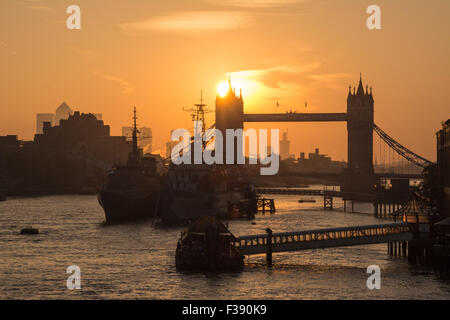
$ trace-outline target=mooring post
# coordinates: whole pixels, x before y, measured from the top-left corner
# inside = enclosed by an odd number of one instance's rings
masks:
[[[272,267],[272,231],[270,228],[266,228],[266,231],[268,235],[267,238],[267,246],[266,259],[268,267]]]

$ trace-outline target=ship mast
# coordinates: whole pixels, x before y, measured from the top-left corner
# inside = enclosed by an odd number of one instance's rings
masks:
[[[194,104],[194,107],[190,108],[183,108],[184,112],[185,111],[191,112],[192,122],[193,120],[196,124],[197,123],[201,122],[202,137],[205,133],[206,131],[206,124],[205,113],[207,113],[211,112],[206,107],[207,105],[203,103],[203,90],[201,90],[201,92],[200,103],[196,104]],[[203,148],[205,148],[205,140],[201,143],[203,144]]]
[[[128,162],[128,166],[138,166],[139,164],[139,158],[138,141],[138,137],[137,137],[139,132],[137,128],[137,118],[136,107],[134,107],[133,114],[133,121],[132,142],[132,150],[129,155]]]
[[[136,107],[134,107],[133,114],[134,112],[133,119],[134,123],[133,128],[132,138],[133,148],[133,153],[136,155],[138,155],[138,147],[137,136],[138,132],[137,127],[137,122]]]

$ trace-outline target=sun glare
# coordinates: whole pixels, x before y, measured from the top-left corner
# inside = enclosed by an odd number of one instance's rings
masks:
[[[229,83],[227,81],[223,81],[225,82],[222,82],[218,85],[217,90],[218,94],[222,97],[224,97],[226,94],[229,88]]]

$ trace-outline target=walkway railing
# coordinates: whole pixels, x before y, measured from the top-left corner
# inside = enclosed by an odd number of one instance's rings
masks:
[[[273,233],[270,242],[268,234],[260,234],[237,237],[234,244],[241,254],[245,255],[266,253],[268,249],[272,252],[282,252],[312,249],[346,246],[404,241],[412,240],[412,234],[408,224],[401,222],[396,223],[337,228],[313,230],[291,232]]]

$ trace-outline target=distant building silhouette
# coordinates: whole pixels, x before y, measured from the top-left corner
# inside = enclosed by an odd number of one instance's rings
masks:
[[[144,153],[152,153],[152,129],[147,127],[140,127],[142,128],[138,128],[139,133],[138,136],[138,146],[143,149]],[[133,129],[134,128],[126,126],[128,127],[122,127],[122,136],[126,137],[127,141],[131,141],[132,139],[132,133]]]
[[[36,134],[42,134],[42,130],[44,122],[50,122],[52,126],[59,125],[60,121],[68,119],[73,113],[72,109],[64,102],[56,109],[55,114],[51,113],[37,113],[36,118]],[[97,120],[102,120],[103,117],[101,113],[93,113]]]
[[[16,136],[0,137],[0,191],[4,190],[9,194],[28,194],[82,192],[93,193],[102,186],[105,175],[114,165],[125,164],[131,149],[131,143],[126,141],[125,137],[119,136],[115,137],[110,135],[110,127],[99,120],[92,114],[83,114],[77,111],[65,119],[60,119],[60,125],[52,126],[51,121],[43,122],[42,134],[36,134],[33,141],[26,142],[17,140]]]
[[[166,144],[166,158],[171,158],[171,154],[172,150],[178,143],[177,141],[168,141]],[[172,135],[173,129],[171,132],[171,137]]]
[[[44,122],[50,122],[53,127],[54,123],[54,114],[50,113],[37,113],[36,118],[36,133],[38,134],[42,134],[43,130]]]
[[[440,202],[440,210],[442,215],[446,216],[450,216],[450,118],[444,123],[442,125],[442,129],[437,132],[437,159],[438,175],[442,198]]]
[[[287,132],[284,132],[282,138],[282,140],[280,140],[280,160],[284,160],[292,158],[295,158],[295,155],[290,154],[290,142],[287,137]]]
[[[319,153],[319,149],[317,147],[314,153],[309,153],[307,158],[305,157],[305,153],[303,152],[300,153],[300,157],[294,161],[294,160],[289,161],[289,169],[291,172],[310,173],[340,173],[346,165],[346,163],[342,161],[333,161],[329,156]]]
[[[63,102],[56,110],[55,115],[55,125],[57,126],[59,125],[61,120],[66,119],[68,119],[71,114],[73,114],[73,112],[71,108],[65,103],[67,102]]]

